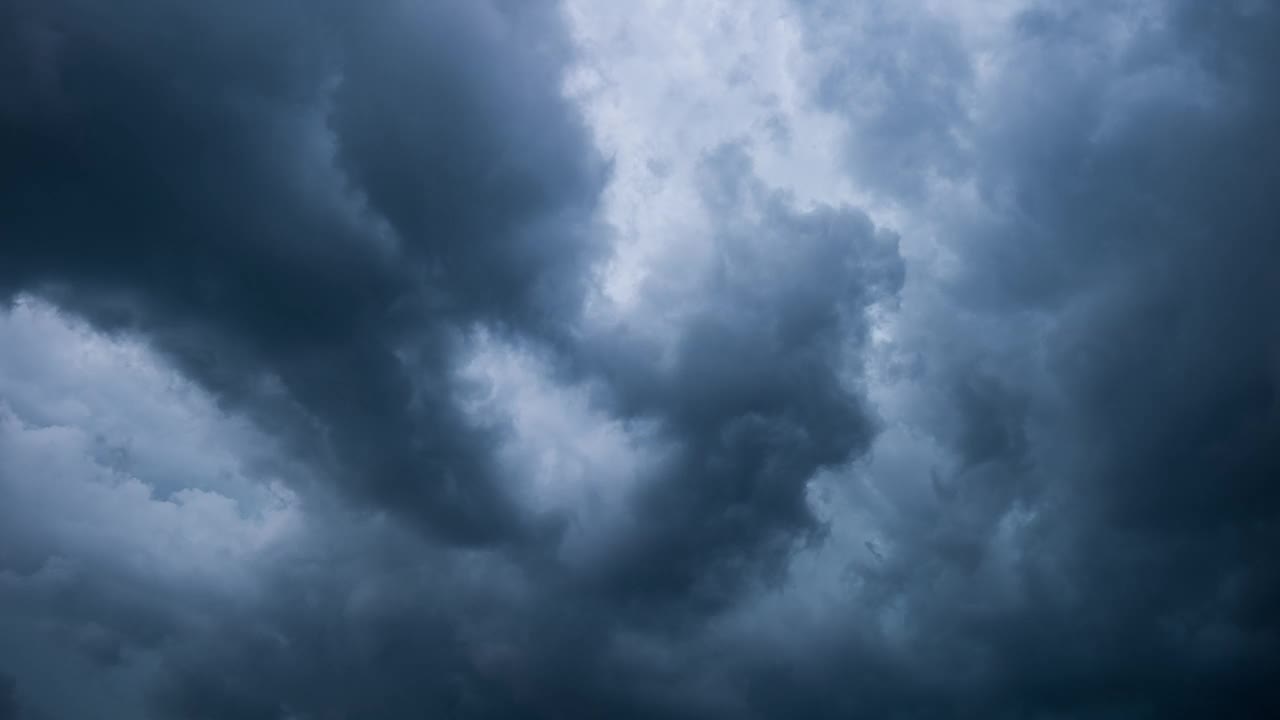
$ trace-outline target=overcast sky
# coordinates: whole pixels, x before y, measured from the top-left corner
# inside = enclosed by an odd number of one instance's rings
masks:
[[[1109,720],[1280,717],[1280,4],[1269,0],[386,0],[0,0],[0,720],[841,719]]]

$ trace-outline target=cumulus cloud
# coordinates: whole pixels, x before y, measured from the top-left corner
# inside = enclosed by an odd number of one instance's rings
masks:
[[[621,7],[591,2],[193,3],[9,0],[0,10],[0,614],[0,718],[157,718],[1024,718],[1266,717],[1278,711],[1276,626],[1280,451],[1277,211],[1270,199],[1280,155],[1274,73],[1279,12],[1269,3],[1133,0],[1079,9],[1046,2],[654,2]]]

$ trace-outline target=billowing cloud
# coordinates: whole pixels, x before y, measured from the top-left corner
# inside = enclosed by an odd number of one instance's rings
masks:
[[[717,149],[701,162],[702,200],[714,219],[705,256],[689,287],[660,275],[641,289],[643,313],[663,320],[648,338],[644,328],[613,327],[592,345],[588,362],[601,367],[618,413],[655,419],[667,457],[636,496],[636,528],[624,531],[617,554],[607,556],[606,582],[628,593],[671,595],[713,605],[731,601],[738,591],[734,577],[757,558],[782,562],[791,551],[796,532],[818,530],[806,498],[806,482],[821,468],[841,465],[866,448],[876,428],[871,413],[858,397],[860,353],[867,337],[867,308],[895,293],[903,280],[895,235],[876,229],[863,212],[825,206],[798,212],[784,194],[766,189],[755,177],[745,150],[731,146]]]
[[[967,38],[963,23],[950,24],[950,43],[972,43],[971,67],[951,66],[946,91],[969,99],[951,115],[933,116],[970,169],[924,175],[924,200],[906,200],[894,181],[879,185],[873,168],[859,167],[869,191],[915,215],[903,233],[909,273],[900,308],[887,329],[875,395],[898,423],[883,435],[852,488],[834,481],[833,513],[853,512],[860,533],[844,540],[852,557],[870,535],[876,551],[859,559],[859,587],[894,629],[887,642],[908,648],[902,675],[879,683],[884,704],[934,715],[1132,717],[1193,715],[1261,716],[1276,703],[1265,679],[1275,668],[1274,618],[1263,610],[1278,589],[1262,551],[1275,543],[1277,499],[1270,486],[1277,469],[1276,324],[1253,309],[1275,304],[1278,261],[1271,242],[1280,218],[1261,197],[1276,156],[1275,103],[1265,88],[1273,53],[1262,39],[1279,20],[1271,7],[1128,2],[1107,12],[1069,12],[1048,4],[1016,9],[999,31]],[[848,111],[852,163],[863,160],[858,141],[883,129],[857,106]],[[867,28],[851,23],[842,41],[852,44]],[[840,646],[835,656],[852,663],[864,654]],[[879,40],[901,50],[892,23]],[[841,32],[828,13],[820,38]],[[931,78],[907,91],[929,94]]]
[[[507,503],[487,458],[493,440],[468,429],[451,405],[446,381],[454,336],[472,323],[485,322],[552,333],[573,310],[594,244],[585,227],[600,173],[583,131],[557,90],[557,62],[565,49],[536,11],[467,3],[396,3],[376,12],[356,12],[330,3],[304,9],[286,3],[256,8],[142,2],[110,8],[94,3],[22,3],[11,26],[31,49],[15,51],[8,73],[24,79],[6,117],[3,228],[7,251],[0,288],[40,294],[108,329],[140,328],[184,369],[222,397],[292,436],[300,451],[323,459],[354,495],[396,507],[438,533],[472,543],[529,533],[528,520]]]
[[[1279,578],[1268,551],[1280,541],[1280,329],[1269,310],[1280,301],[1280,214],[1269,196],[1280,160],[1275,74],[1280,13],[1270,3],[1133,0],[1073,10],[1051,2],[654,2],[622,7],[591,2],[191,3],[9,0],[0,10],[0,614],[0,718],[194,718],[1054,718],[1263,717],[1275,714]]]

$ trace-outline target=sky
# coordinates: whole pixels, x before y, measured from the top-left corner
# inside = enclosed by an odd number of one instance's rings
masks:
[[[1280,115],[1280,4],[1267,0],[635,0],[228,0],[0,0],[0,720],[251,720],[878,719],[1111,720],[1280,717]]]

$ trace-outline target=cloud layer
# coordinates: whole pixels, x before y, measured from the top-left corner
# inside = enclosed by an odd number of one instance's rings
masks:
[[[104,717],[288,720],[342,718],[1073,718],[1264,717],[1278,712],[1280,575],[1268,555],[1280,542],[1280,324],[1280,210],[1270,198],[1280,164],[1280,106],[1272,90],[1280,12],[1272,3],[1133,0],[1079,10],[1052,3],[654,2],[623,9],[592,2],[193,3],[4,0],[0,5],[0,631],[0,719]]]

